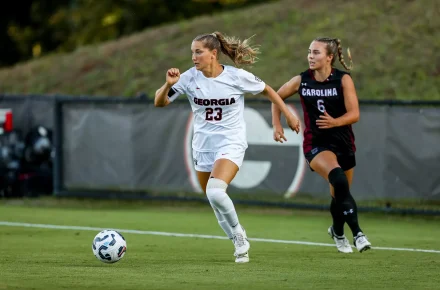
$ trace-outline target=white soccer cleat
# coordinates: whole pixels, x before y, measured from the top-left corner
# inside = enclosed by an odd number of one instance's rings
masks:
[[[231,240],[234,245],[235,249],[234,256],[236,257],[235,262],[238,263],[248,263],[249,261],[249,255],[248,251],[250,247],[250,245],[248,241],[246,232],[244,228],[242,227],[243,232],[240,234],[235,235]],[[239,244],[241,244],[240,241],[241,240],[240,236],[243,237],[245,243],[243,244],[247,244],[247,251],[243,254],[238,254],[237,251],[237,245],[240,246]],[[240,247],[244,248],[246,245]]]
[[[353,252],[352,248],[349,243],[348,239],[344,235],[340,237],[335,234],[333,229],[331,225],[328,229],[328,233],[333,240],[335,241],[338,251],[342,253],[351,253]]]
[[[233,240],[235,248],[235,252],[237,256],[241,256],[246,254],[248,251],[250,247],[250,245],[248,241],[247,241],[242,233],[238,233],[234,235]]]
[[[234,235],[232,240],[235,247],[235,251],[234,255],[237,257],[240,257],[245,255],[249,253],[248,252],[250,247],[250,245],[247,239],[246,231],[242,227],[242,231],[235,234]]]
[[[248,263],[249,261],[249,255],[247,252],[246,254],[239,256],[236,255],[236,257],[235,262],[238,263]]]
[[[234,252],[234,256],[236,257],[235,262],[238,263],[248,263],[249,261],[249,254],[248,252],[243,255],[238,255],[236,254],[238,253]],[[246,232],[243,227],[243,235],[246,241],[248,241],[247,237]]]
[[[365,235],[361,232],[359,232],[355,238],[354,236],[354,244],[358,250],[361,253],[369,249],[371,249],[371,244],[367,239]]]

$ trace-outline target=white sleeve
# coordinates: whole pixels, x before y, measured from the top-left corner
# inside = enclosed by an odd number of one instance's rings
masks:
[[[190,75],[189,75],[188,71],[182,74],[181,74],[180,78],[177,83],[173,85],[168,94],[168,98],[171,103],[181,95],[186,94],[186,89],[190,79]]]
[[[253,74],[242,69],[239,69],[237,73],[239,79],[239,83],[238,84],[241,90],[246,93],[251,93],[255,95],[262,92],[265,88],[265,83],[260,79]]]

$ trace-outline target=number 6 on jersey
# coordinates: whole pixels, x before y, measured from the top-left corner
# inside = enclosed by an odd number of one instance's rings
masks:
[[[317,101],[317,106],[318,110],[324,113],[325,111],[324,100],[320,99],[318,100]]]

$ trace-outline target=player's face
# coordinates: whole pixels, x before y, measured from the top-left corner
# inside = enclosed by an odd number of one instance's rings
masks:
[[[327,55],[326,48],[326,44],[322,42],[313,41],[310,46],[308,52],[308,56],[309,68],[312,70],[317,70],[325,67],[326,66],[331,64],[332,56],[333,55]]]
[[[203,70],[210,65],[216,60],[216,55],[211,51],[208,48],[204,47],[203,43],[199,41],[194,41],[191,46],[192,56],[192,60],[197,70]]]

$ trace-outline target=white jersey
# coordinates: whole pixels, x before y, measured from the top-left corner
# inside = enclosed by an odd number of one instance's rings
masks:
[[[194,134],[192,144],[192,149],[201,152],[216,152],[221,148],[225,146],[236,146],[242,148],[247,148],[246,133],[246,126],[243,115],[244,109],[244,93],[259,94],[265,89],[265,83],[251,73],[234,67],[225,65],[222,73],[218,76],[214,78],[208,78],[204,76],[202,72],[193,67],[182,74],[178,82],[174,85],[170,91],[169,96],[170,101],[174,101],[180,94],[186,94],[190,102],[192,108],[194,121]]]

